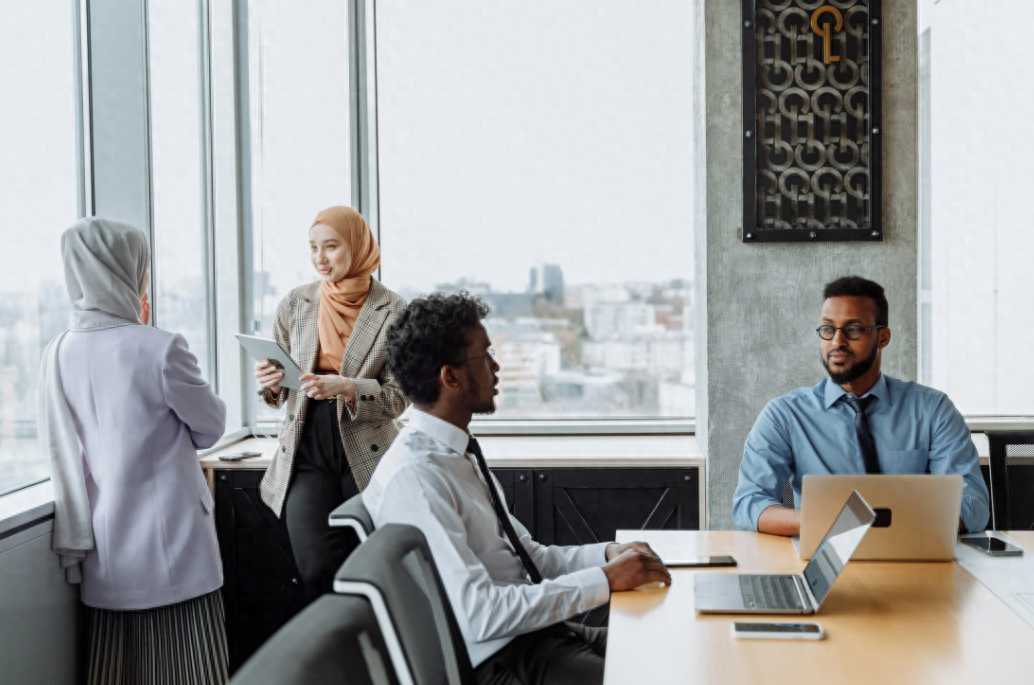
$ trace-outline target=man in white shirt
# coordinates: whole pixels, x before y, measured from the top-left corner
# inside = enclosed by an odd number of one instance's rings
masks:
[[[535,542],[519,521],[507,513],[504,497],[468,427],[473,414],[493,412],[499,366],[492,355],[489,337],[482,323],[489,310],[481,301],[464,293],[448,296],[437,294],[411,302],[388,331],[389,369],[412,403],[408,423],[381,460],[362,498],[376,526],[398,522],[418,527],[426,537],[464,638],[479,683],[530,685],[540,683],[602,683],[607,629],[589,628],[563,621],[608,602],[611,591],[629,590],[647,583],[670,583],[670,576],[661,561],[646,543],[605,543],[581,546],[543,546]]]

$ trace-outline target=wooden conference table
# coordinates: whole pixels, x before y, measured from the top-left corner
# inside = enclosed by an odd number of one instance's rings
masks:
[[[645,540],[662,556],[732,554],[740,564],[736,568],[703,570],[675,569],[671,588],[616,593],[611,600],[605,684],[716,683],[872,684],[876,683],[1004,685],[1034,682],[1034,630],[957,562],[850,562],[816,616],[698,615],[694,610],[693,573],[800,573],[804,566],[787,538],[747,532],[715,531],[618,531],[618,541]],[[731,637],[731,623],[736,620],[816,621],[822,625],[827,637],[820,641],[744,640]],[[1030,555],[1034,554],[1034,532],[1009,533]]]

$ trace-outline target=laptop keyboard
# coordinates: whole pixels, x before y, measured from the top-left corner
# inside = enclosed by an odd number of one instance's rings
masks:
[[[780,575],[740,575],[739,580],[744,603],[747,608],[758,609],[803,609],[804,607],[792,576]]]

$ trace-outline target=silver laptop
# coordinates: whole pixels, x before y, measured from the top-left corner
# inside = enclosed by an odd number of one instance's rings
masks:
[[[779,613],[811,614],[817,612],[835,581],[870,528],[876,517],[875,513],[857,492],[852,492],[802,575],[780,574],[776,575],[695,573],[694,578],[696,611],[706,613]]]
[[[857,491],[876,512],[877,520],[853,556],[853,560],[953,560],[958,530],[964,477],[957,475],[805,475],[802,484],[801,523],[800,539],[794,541],[801,558],[809,559],[822,541],[822,537],[840,510],[842,501],[853,491]]]

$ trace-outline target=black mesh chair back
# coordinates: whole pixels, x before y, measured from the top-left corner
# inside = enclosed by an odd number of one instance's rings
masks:
[[[391,663],[374,611],[366,598],[325,594],[292,619],[268,640],[236,673],[230,681],[230,685],[400,685]]]
[[[356,534],[359,543],[365,542],[374,529],[373,521],[363,502],[361,493],[352,497],[331,512],[328,523],[332,527],[343,526],[352,528]]]
[[[988,431],[991,501],[991,530],[1034,530],[1034,431]]]
[[[476,682],[464,641],[425,538],[416,527],[389,523],[375,531],[345,562],[336,575],[333,590],[338,593],[359,595],[368,598],[376,613],[397,673],[404,685],[429,685],[472,685]]]

